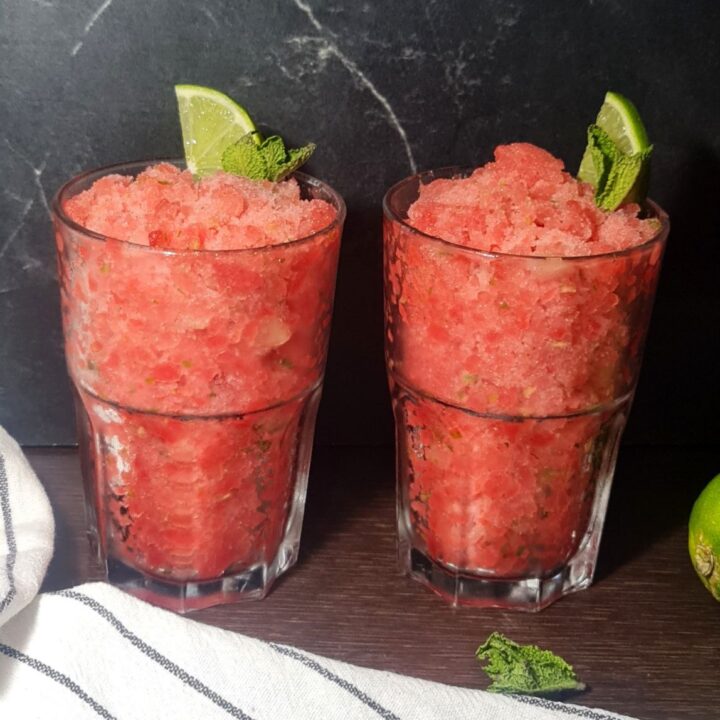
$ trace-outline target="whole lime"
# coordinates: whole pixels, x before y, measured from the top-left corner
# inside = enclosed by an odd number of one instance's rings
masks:
[[[692,563],[702,582],[716,599],[720,601],[720,475],[717,475],[706,487],[697,499],[692,509],[689,521],[689,550]]]

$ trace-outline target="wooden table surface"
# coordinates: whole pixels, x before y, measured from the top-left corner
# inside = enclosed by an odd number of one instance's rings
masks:
[[[556,651],[569,661],[590,689],[571,701],[635,716],[644,720],[713,720],[720,717],[720,604],[703,588],[690,565],[686,548],[687,518],[693,501],[704,484],[720,469],[720,450],[649,448],[622,449],[594,587],[565,598],[537,614],[450,607],[427,590],[398,573],[395,550],[393,457],[389,448],[319,448],[315,451],[299,564],[277,583],[267,599],[208,609],[191,615],[192,619],[350,662],[451,684],[483,689],[488,684],[474,657],[475,648],[495,629],[522,643],[531,642]],[[47,490],[55,510],[57,526],[56,551],[43,589],[55,590],[100,577],[90,558],[84,531],[79,464],[76,450],[30,449],[26,452]]]

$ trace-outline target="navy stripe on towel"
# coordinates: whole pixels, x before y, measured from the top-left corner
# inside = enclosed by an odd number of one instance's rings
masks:
[[[210,700],[220,708],[239,720],[254,720],[250,716],[208,687],[202,682],[170,660],[130,631],[113,613],[100,603],[85,594],[70,590],[65,590],[53,594],[75,600],[89,607],[114,627],[123,637],[144,654],[187,685]]]
[[[10,658],[25,664],[67,688],[71,691],[92,708],[99,716],[108,720],[118,720],[105,708],[86,693],[80,686],[67,676],[44,663],[21,652],[13,647],[0,643],[0,652]]]
[[[385,708],[357,687],[348,681],[335,674],[314,660],[299,652],[291,648],[273,643],[269,645],[279,653],[297,660],[307,667],[313,670],[332,682],[339,686],[354,696],[364,704],[386,720],[401,720],[395,714]]]
[[[4,611],[14,599],[16,595],[16,590],[14,574],[14,569],[17,553],[17,547],[10,504],[9,491],[9,486],[4,457],[0,452],[0,510],[2,515],[7,542],[6,573],[8,581],[8,589],[6,595],[0,602],[0,614]]]
[[[617,720],[617,716],[598,711],[588,708],[584,708],[576,706],[571,706],[543,698],[534,696],[511,695],[513,698],[523,703],[569,715],[573,717],[582,718],[588,720]]]

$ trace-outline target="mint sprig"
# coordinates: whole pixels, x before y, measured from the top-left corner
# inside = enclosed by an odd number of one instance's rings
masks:
[[[245,135],[224,150],[222,157],[222,167],[224,171],[256,180],[269,180],[275,182],[282,180],[294,172],[306,162],[315,150],[315,144],[311,143],[299,148],[287,149],[281,137],[274,135],[258,142],[259,134],[256,132]]]
[[[572,667],[564,660],[550,651],[541,649],[534,645],[519,645],[498,632],[493,632],[475,653],[479,661],[487,661],[483,668],[492,681],[487,691],[502,693],[511,693],[531,695],[549,695],[572,691],[577,692],[584,690],[586,686],[578,681]]]
[[[647,181],[648,160],[653,149],[652,145],[638,153],[630,154],[621,151],[605,130],[593,123],[588,129],[588,149],[594,169],[596,181],[595,190],[595,202],[598,207],[611,211],[623,204],[641,201],[645,196]]]

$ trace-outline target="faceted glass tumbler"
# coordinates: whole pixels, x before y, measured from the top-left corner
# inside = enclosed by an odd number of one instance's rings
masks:
[[[295,176],[304,198],[320,198],[336,209],[333,222],[316,233],[277,245],[237,250],[166,250],[105,237],[76,224],[64,211],[68,200],[108,174],[136,175],[153,163],[137,163],[101,169],[77,177],[60,189],[53,202],[66,359],[74,387],[89,537],[109,581],[155,604],[182,612],[242,599],[264,597],[277,577],[297,561],[316,414],[323,380],[345,206],[340,196],[323,183],[299,173]]]
[[[437,178],[463,177],[468,171],[450,168],[409,177],[388,190],[384,202],[384,251],[386,358],[396,429],[397,469],[397,512],[400,562],[405,572],[455,605],[489,606],[537,611],[564,595],[588,587],[592,582],[619,444],[632,403],[669,225],[665,212],[650,203],[658,233],[644,244],[619,252],[585,257],[541,257],[482,252],[422,233],[408,224],[408,208],[417,198],[421,185]]]

